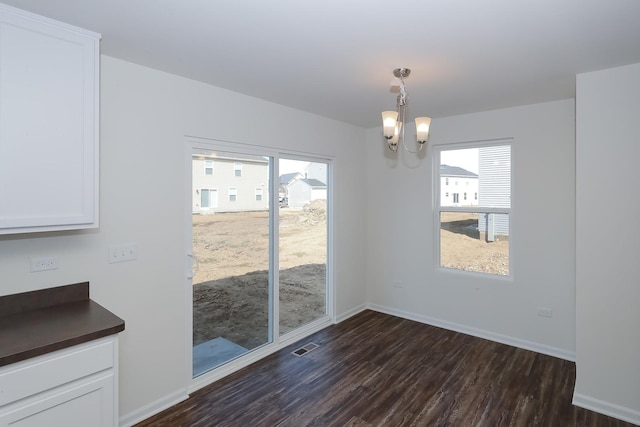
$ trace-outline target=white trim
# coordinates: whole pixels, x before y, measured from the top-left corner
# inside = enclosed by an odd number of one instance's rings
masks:
[[[355,307],[341,314],[336,316],[335,323],[340,323],[368,309],[367,305],[366,304],[362,304],[360,305]]]
[[[635,424],[640,426],[640,411],[618,405],[583,395],[578,393],[574,393],[572,404],[579,407],[589,410],[621,420]]]
[[[574,362],[576,359],[575,351],[550,346],[497,333],[481,329],[471,327],[431,317],[394,309],[376,304],[368,304],[367,308],[376,311],[415,321],[429,325],[461,333],[516,347]]]
[[[130,427],[183,401],[189,397],[185,388],[150,403],[124,416],[120,417],[119,422],[119,427]]]

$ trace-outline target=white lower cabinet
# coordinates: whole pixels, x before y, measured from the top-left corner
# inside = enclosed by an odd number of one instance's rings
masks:
[[[117,336],[111,336],[20,362],[0,368],[0,427],[112,427],[118,424],[117,397]]]

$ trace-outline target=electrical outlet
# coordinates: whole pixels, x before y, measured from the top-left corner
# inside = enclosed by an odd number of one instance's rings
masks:
[[[538,316],[543,317],[552,318],[553,314],[553,310],[551,308],[545,307],[538,307]]]
[[[137,244],[131,243],[132,244],[113,245],[109,247],[109,263],[114,263],[130,261],[137,259]]]
[[[37,272],[51,270],[55,270],[59,268],[58,263],[57,257],[43,257],[39,258],[31,258],[30,260],[31,272]]]

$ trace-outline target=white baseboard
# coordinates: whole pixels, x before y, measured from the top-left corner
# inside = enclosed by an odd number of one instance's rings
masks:
[[[362,304],[349,310],[348,311],[336,316],[336,318],[335,323],[339,323],[351,317],[352,317],[368,308],[366,304]]]
[[[492,332],[438,319],[409,312],[402,311],[379,305],[373,304],[369,304],[367,308],[376,311],[415,321],[433,326],[442,328],[489,340],[540,353],[570,361],[575,362],[576,357],[575,352],[542,344],[516,338]]]
[[[574,393],[572,404],[576,406],[618,419],[640,426],[640,411],[635,410],[621,406],[583,395],[578,393]]]
[[[124,416],[120,417],[119,422],[119,427],[130,427],[146,419],[187,399],[189,396],[185,390],[181,390],[179,391],[157,400],[134,411]]]

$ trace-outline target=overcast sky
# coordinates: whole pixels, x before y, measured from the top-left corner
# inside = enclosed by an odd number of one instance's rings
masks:
[[[476,174],[479,174],[478,148],[473,148],[471,149],[447,150],[441,151],[440,163],[452,166],[457,166],[467,170]]]

